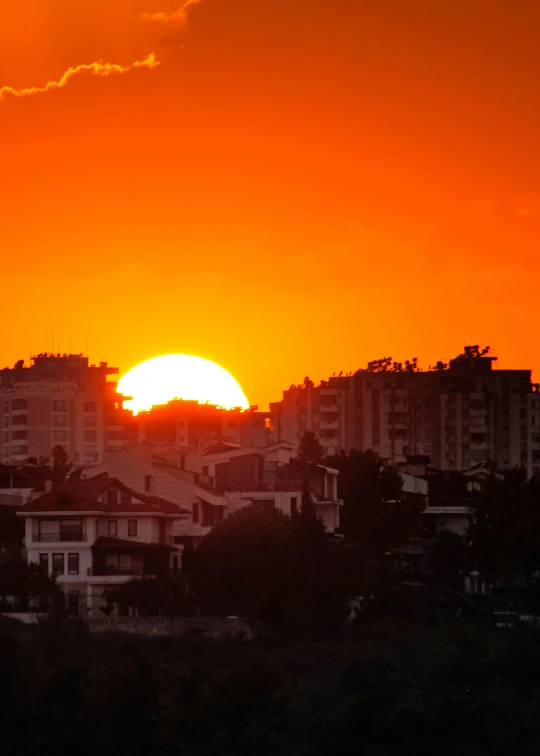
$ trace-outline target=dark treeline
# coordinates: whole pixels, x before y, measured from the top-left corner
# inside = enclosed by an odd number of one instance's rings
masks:
[[[0,740],[5,756],[112,754],[230,756],[258,754],[304,756],[333,753],[374,755],[401,753],[505,756],[509,753],[537,754],[540,743],[537,721],[540,708],[540,638],[538,631],[522,629],[498,635],[477,622],[463,622],[431,631],[406,623],[367,621],[349,641],[290,644],[222,644],[200,639],[149,639],[117,635],[90,635],[82,624],[54,616],[37,627],[15,626],[0,618]]]

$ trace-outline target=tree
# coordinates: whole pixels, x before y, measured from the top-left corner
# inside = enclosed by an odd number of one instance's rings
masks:
[[[307,464],[319,464],[324,456],[324,451],[317,436],[311,431],[306,431],[301,438],[299,446],[298,457],[301,461]]]
[[[479,570],[497,575],[517,578],[520,574],[530,587],[536,573],[540,568],[540,479],[527,480],[525,471],[520,468],[502,473],[493,469],[482,493],[475,502],[467,537],[471,544],[473,558]]]
[[[290,591],[294,568],[293,546],[290,519],[279,511],[273,510],[245,508],[224,519],[203,539],[194,556],[194,574],[195,592],[209,613],[245,615],[261,619],[271,619],[280,613],[284,599]]]
[[[339,495],[344,501],[341,519],[342,530],[346,540],[362,542],[372,556],[379,556],[390,548],[401,545],[418,531],[425,499],[421,496],[402,493],[402,478],[395,467],[383,463],[379,456],[371,450],[360,452],[353,450],[348,455],[342,454],[327,458],[325,463],[341,471],[338,480]]]
[[[463,537],[458,534],[444,530],[438,536],[433,546],[429,561],[429,565],[433,572],[438,583],[445,587],[459,590],[462,586],[461,574],[469,567],[470,559],[469,550]]]
[[[58,598],[63,594],[54,577],[50,577],[39,565],[33,563],[19,562],[12,561],[0,566],[0,597],[13,597],[17,599],[20,607],[25,609],[31,600],[37,598]]]
[[[42,456],[38,462],[38,466],[43,470],[50,474],[50,479],[56,483],[64,483],[73,465],[65,448],[60,445],[55,445],[51,451],[51,455],[46,457]]]

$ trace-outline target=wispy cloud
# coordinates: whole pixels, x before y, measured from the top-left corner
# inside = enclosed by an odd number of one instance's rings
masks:
[[[187,0],[178,10],[171,13],[160,12],[152,13],[143,13],[141,17],[143,21],[152,23],[167,24],[178,26],[183,26],[187,22],[188,12],[190,8],[199,4],[203,0]]]
[[[105,77],[114,74],[124,74],[136,68],[144,68],[153,69],[161,64],[152,53],[141,61],[137,61],[127,66],[116,64],[97,62],[89,64],[82,64],[68,69],[58,81],[50,81],[42,87],[15,88],[10,86],[5,86],[0,89],[0,99],[7,95],[15,97],[23,97],[38,94],[45,93],[51,90],[65,87],[73,77],[86,73],[97,76]]]

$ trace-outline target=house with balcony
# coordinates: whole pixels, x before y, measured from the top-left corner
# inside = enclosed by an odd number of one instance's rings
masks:
[[[158,576],[179,565],[180,552],[173,542],[172,526],[174,521],[190,515],[189,511],[159,497],[140,493],[126,486],[117,479],[104,476],[87,480],[73,481],[50,490],[19,509],[17,515],[25,518],[25,543],[28,563],[39,563],[50,575],[54,575],[66,594],[69,606],[83,613],[99,613],[106,603],[104,596],[107,590],[135,578]]]

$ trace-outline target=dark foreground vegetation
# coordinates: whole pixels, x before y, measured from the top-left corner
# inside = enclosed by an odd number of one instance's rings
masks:
[[[311,756],[318,754],[393,754],[402,753],[456,755],[537,754],[540,747],[540,633],[530,627],[498,632],[474,620],[459,620],[431,630],[406,621],[366,619],[345,640],[311,643],[287,643],[261,638],[255,644],[213,642],[201,639],[150,639],[118,635],[92,635],[77,621],[54,616],[39,626],[25,626],[0,618],[0,740],[4,756],[101,754],[234,756],[260,754]]]

